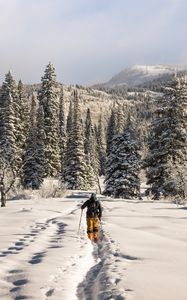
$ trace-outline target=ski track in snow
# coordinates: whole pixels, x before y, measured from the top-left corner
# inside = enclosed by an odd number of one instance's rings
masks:
[[[105,235],[104,236],[103,240],[93,245],[93,256],[96,263],[90,269],[85,276],[84,280],[79,284],[77,291],[78,299],[83,300],[105,300],[109,299],[114,300],[121,300],[125,299],[125,292],[123,288],[119,288],[118,285],[120,283],[122,274],[118,271],[118,263],[126,265],[131,259],[130,257],[127,258],[120,253],[116,246],[115,241],[110,239],[108,234],[107,238],[104,232],[101,232],[101,235]]]
[[[59,299],[72,300],[76,299],[83,300],[100,300],[113,299],[120,300],[125,299],[125,291],[120,285],[122,275],[118,270],[118,264],[120,264],[120,269],[124,268],[128,263],[136,258],[131,257],[121,254],[114,240],[102,229],[100,233],[103,238],[96,244],[89,241],[86,235],[86,225],[82,226],[79,237],[75,236],[76,229],[72,227],[72,219],[80,210],[75,202],[75,207],[59,217],[37,220],[28,227],[25,234],[19,234],[19,238],[15,239],[8,247],[1,250],[0,252],[1,276],[0,280],[1,290],[0,299],[5,300],[13,299],[16,300],[26,299],[61,300]],[[68,241],[77,248],[69,249]],[[27,208],[22,210],[27,213]],[[62,257],[64,258],[63,264]]]

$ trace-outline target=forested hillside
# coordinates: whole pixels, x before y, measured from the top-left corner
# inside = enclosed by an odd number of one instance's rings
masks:
[[[72,189],[89,189],[97,185],[101,191],[99,181],[100,175],[105,177],[105,189],[101,192],[116,198],[122,197],[134,199],[141,198],[140,187],[142,180],[142,174],[146,175],[148,186],[147,192],[155,199],[162,197],[181,202],[186,199],[186,162],[187,154],[186,113],[187,86],[185,74],[171,77],[169,82],[160,83],[160,88],[153,86],[130,89],[121,87],[111,89],[109,88],[98,90],[92,88],[79,86],[65,86],[57,81],[53,64],[48,64],[41,79],[41,84],[26,86],[20,81],[16,83],[10,71],[6,75],[0,91],[0,174],[1,207],[5,206],[9,192],[19,186],[25,189],[39,189],[45,178],[54,178],[60,181],[60,186]]]

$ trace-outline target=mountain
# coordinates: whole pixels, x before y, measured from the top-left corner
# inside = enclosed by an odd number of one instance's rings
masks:
[[[102,84],[102,86],[107,87],[112,87],[124,85],[131,87],[141,85],[153,80],[160,78],[160,79],[172,74],[176,72],[176,67],[171,65],[135,65],[133,66],[125,69],[111,78],[108,82]]]

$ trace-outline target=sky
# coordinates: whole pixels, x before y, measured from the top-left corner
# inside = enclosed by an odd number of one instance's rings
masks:
[[[5,75],[10,69],[16,80],[22,79],[24,83],[39,83],[46,67],[49,62],[53,63],[55,67],[58,81],[67,84],[76,84],[90,85],[96,83],[108,81],[111,77],[125,68],[137,64],[187,64],[187,0],[182,0],[0,0],[0,83],[4,80]]]

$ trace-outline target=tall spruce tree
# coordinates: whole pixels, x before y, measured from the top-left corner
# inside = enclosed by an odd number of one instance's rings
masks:
[[[37,146],[36,153],[35,157],[37,165],[37,176],[38,188],[41,185],[45,176],[45,165],[46,161],[45,154],[45,140],[44,119],[44,115],[43,106],[39,106],[38,109],[37,113],[36,126],[36,132],[37,130],[36,136]]]
[[[108,156],[107,160],[106,177],[105,181],[106,185],[105,189],[104,194],[109,195],[120,198],[128,198],[126,199],[135,198],[140,198],[140,183],[139,174],[140,170],[141,162],[140,156],[138,152],[139,148],[135,135],[134,128],[133,130],[132,122],[129,117],[126,129],[122,132],[115,135],[112,141],[112,145],[110,153]]]
[[[154,199],[158,199],[161,193],[166,197],[180,197],[180,199],[185,199],[186,195],[186,189],[185,182],[187,181],[186,172],[187,168],[186,164],[187,158],[187,139],[185,113],[184,109],[185,109],[187,102],[187,90],[184,81],[174,78],[170,87],[165,88],[165,93],[157,103],[157,108],[155,112],[155,117],[151,125],[151,129],[148,142],[149,150],[148,154],[144,161],[144,167],[147,171],[147,184],[151,185],[151,191],[154,196]]]
[[[37,147],[36,144],[36,98],[33,92],[31,99],[31,105],[29,117],[30,124],[27,137],[26,142],[25,152],[23,158],[23,165],[21,177],[21,181],[24,188],[33,188],[33,189],[37,188],[37,184],[35,182],[35,177],[37,166],[36,167],[35,152]]]
[[[73,104],[72,100],[70,100],[69,107],[68,116],[67,116],[66,131],[66,135],[69,136],[70,136],[71,130],[72,132],[73,122]]]
[[[60,160],[59,137],[59,90],[56,79],[55,69],[53,65],[49,63],[46,68],[43,76],[41,80],[41,88],[38,95],[39,99],[39,103],[43,106],[44,116],[44,122],[45,144],[45,176],[58,176],[60,169]]]
[[[84,150],[86,155],[87,165],[90,165],[90,173],[92,172],[96,179],[97,176],[98,178],[100,168],[99,164],[99,160],[97,151],[96,146],[96,138],[94,128],[92,122],[90,109],[88,107],[87,111],[84,129]]]
[[[124,106],[120,103],[118,103],[116,109],[116,114],[115,112],[116,118],[116,133],[118,133],[118,134],[123,132],[124,130],[124,125],[126,121],[124,113]]]
[[[89,172],[84,151],[83,128],[81,119],[81,115],[78,96],[77,90],[75,90],[74,95],[73,112],[72,125],[70,130],[68,133],[68,140],[65,159],[64,178],[68,188],[75,189],[86,189],[90,187],[89,180]]]
[[[21,80],[18,83],[18,101],[17,118],[19,121],[17,126],[18,130],[17,137],[17,145],[19,149],[20,153],[20,157],[22,157],[25,147],[26,139],[29,126],[29,109],[28,100],[24,86]]]
[[[63,177],[64,169],[65,152],[66,146],[66,136],[65,119],[65,112],[64,101],[64,97],[63,88],[61,88],[60,96],[60,100],[59,117],[59,139],[60,157],[60,161],[61,167],[60,171],[61,177]]]
[[[17,138],[17,128],[16,126],[17,124],[15,102],[17,98],[17,90],[15,81],[12,76],[10,72],[7,72],[9,73],[5,75],[5,81],[3,82],[2,87],[0,93],[0,138],[1,154],[7,162],[11,162],[16,167],[19,160],[19,156],[17,154],[17,146],[16,142]]]
[[[111,113],[108,124],[107,129],[107,133],[106,148],[106,152],[108,156],[110,152],[111,151],[112,143],[113,138],[116,133],[115,130],[116,132],[116,119],[114,107],[111,112]]]
[[[43,181],[45,173],[45,158],[44,154],[45,147],[44,140],[45,142],[44,123],[44,116],[43,107],[40,105],[38,109],[37,116],[36,118],[36,112],[35,99],[33,96],[31,106],[31,125],[28,132],[28,136],[26,142],[26,149],[23,161],[22,182],[23,187],[26,188],[39,189]]]
[[[93,151],[93,145],[94,131],[92,123],[91,116],[90,108],[87,109],[85,124],[85,128],[84,141],[84,145],[85,153],[86,155],[90,155],[90,157]]]
[[[61,176],[62,183],[64,180],[69,187],[70,183],[69,185],[70,178],[69,180],[69,174],[71,173],[71,169],[69,165],[69,161],[70,157],[69,158],[69,153],[71,153],[73,145],[72,146],[73,142],[72,138],[73,136],[73,102],[74,101],[70,100],[69,107],[66,124],[66,145],[64,159],[64,164],[63,168],[64,168],[63,172],[63,176]],[[73,183],[73,178],[72,181]]]
[[[99,162],[99,175],[105,175],[106,161],[106,141],[104,129],[103,124],[102,114],[101,113],[99,117],[98,126],[96,132],[97,149]]]
[[[32,127],[34,127],[36,124],[37,107],[37,94],[34,92],[32,92],[31,97],[30,109],[29,116],[29,128]]]

